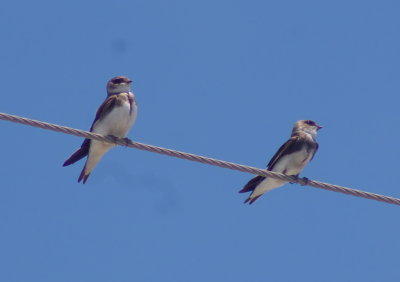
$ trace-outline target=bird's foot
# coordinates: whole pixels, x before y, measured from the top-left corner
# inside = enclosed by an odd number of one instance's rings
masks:
[[[125,144],[125,146],[129,146],[127,145],[131,144],[131,140],[129,138],[125,137],[124,139],[123,137],[123,140]]]
[[[115,143],[117,143],[119,140],[119,138],[113,135],[107,135],[107,139],[108,138]]]
[[[302,177],[304,178],[300,178],[301,182],[300,184],[303,186],[304,186],[308,185],[310,180],[306,177]]]
[[[291,176],[297,179],[298,179],[299,174],[295,175],[293,175]],[[297,182],[288,182],[291,184],[295,184]]]

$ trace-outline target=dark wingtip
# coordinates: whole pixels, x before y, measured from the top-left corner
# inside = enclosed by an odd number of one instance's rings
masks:
[[[78,149],[64,162],[63,167],[70,165],[74,163],[87,156],[89,151],[90,143],[90,139],[85,139],[83,143],[79,149]]]
[[[63,167],[70,165],[78,161],[79,160],[85,156],[77,157],[78,153],[80,153],[80,151],[78,151],[75,153],[63,163]]]
[[[248,182],[239,192],[239,193],[243,193],[252,191],[266,178],[263,176],[257,176],[248,181]]]

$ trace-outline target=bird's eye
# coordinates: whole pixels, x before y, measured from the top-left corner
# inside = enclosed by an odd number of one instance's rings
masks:
[[[121,78],[116,78],[111,81],[115,84],[119,84],[123,82],[123,79]]]
[[[305,123],[311,126],[315,126],[316,124],[314,121],[308,120],[306,121],[305,122]]]

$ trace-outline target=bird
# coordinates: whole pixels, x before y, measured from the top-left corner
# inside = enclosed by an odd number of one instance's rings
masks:
[[[290,138],[281,146],[269,162],[267,166],[267,170],[293,176],[298,176],[304,168],[313,158],[318,149],[319,145],[316,141],[317,132],[323,127],[311,120],[299,120],[294,124]],[[263,176],[256,176],[249,181],[238,193],[242,193],[251,192],[250,196],[243,202],[245,203],[252,204],[266,192],[284,185],[287,181],[277,179]]]
[[[132,80],[124,76],[116,76],[108,81],[107,86],[107,97],[97,110],[95,117],[90,129],[90,132],[122,138],[125,138],[135,121],[137,116],[137,104],[134,93],[130,91]],[[87,156],[85,164],[78,179],[78,183],[82,181],[85,184],[92,171],[107,151],[116,145],[96,140],[85,139],[80,148],[71,155],[63,164],[64,167],[72,164]]]

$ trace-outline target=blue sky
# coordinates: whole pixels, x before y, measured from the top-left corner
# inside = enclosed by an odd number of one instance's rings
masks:
[[[325,126],[319,133],[320,150],[302,175],[318,180],[400,198],[398,179],[399,163],[400,22],[398,1],[153,1],[36,1],[5,1],[0,12],[0,74],[3,91],[0,111],[88,130],[97,108],[104,99],[106,81],[117,74],[131,77],[139,106],[138,120],[129,135],[133,140],[263,168],[278,148],[289,136],[293,123],[300,119],[312,119]],[[268,193],[250,207],[242,203],[246,196],[237,193],[252,175],[131,149],[118,147],[110,151],[98,165],[85,186],[76,182],[84,161],[63,169],[62,163],[82,142],[81,138],[0,121],[3,137],[1,142],[0,237],[0,281],[7,281],[266,281],[399,281],[399,207],[308,187],[288,185]]]

